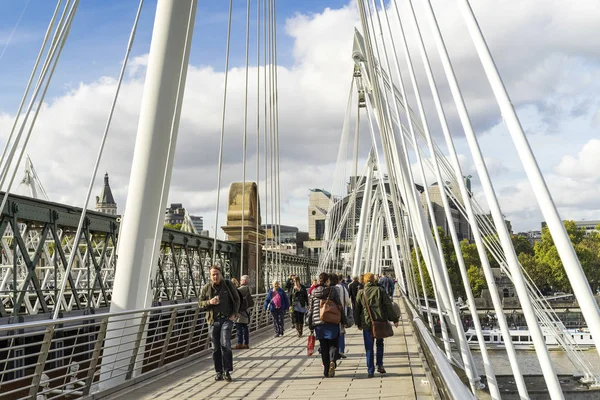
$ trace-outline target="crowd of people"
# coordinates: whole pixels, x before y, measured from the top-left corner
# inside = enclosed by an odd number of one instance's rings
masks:
[[[305,324],[318,341],[323,367],[323,377],[334,378],[339,359],[346,359],[345,340],[346,331],[354,326],[362,331],[367,364],[367,377],[372,378],[376,371],[382,374],[386,373],[383,363],[385,330],[391,330],[390,322],[398,327],[399,313],[392,300],[396,282],[384,272],[381,277],[369,272],[351,279],[338,274],[322,272],[307,289],[299,277],[292,274],[283,287],[279,281],[273,281],[262,306],[264,311],[272,313],[275,338],[284,336],[284,323],[286,311],[291,315],[292,327],[299,338],[303,336]],[[238,281],[224,279],[220,267],[214,265],[210,271],[210,282],[202,287],[199,302],[200,307],[205,309],[212,346],[213,363],[216,373],[215,380],[232,381],[233,361],[231,339],[234,323],[237,334],[236,350],[249,349],[249,325],[254,304],[250,288],[250,279],[246,274]]]

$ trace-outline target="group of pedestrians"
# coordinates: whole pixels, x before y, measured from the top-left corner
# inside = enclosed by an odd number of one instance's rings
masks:
[[[299,277],[292,275],[283,289],[279,281],[273,281],[263,304],[263,309],[272,313],[275,337],[283,337],[285,313],[289,312],[297,337],[303,337],[304,323],[319,341],[324,377],[334,377],[338,360],[345,358],[345,333],[354,323],[358,329],[362,330],[367,362],[368,377],[374,377],[375,367],[379,373],[386,373],[383,365],[384,343],[383,338],[374,336],[374,325],[383,321],[392,321],[397,328],[399,316],[393,308],[392,299],[395,282],[384,274],[378,281],[372,272],[359,277],[344,279],[342,275],[332,274],[323,272],[313,281],[309,289],[302,283]],[[249,285],[250,279],[245,275],[241,277],[240,282],[224,279],[220,267],[214,265],[210,270],[210,282],[202,287],[198,305],[204,309],[212,345],[212,356],[216,373],[215,380],[232,382],[233,360],[231,339],[234,323],[237,331],[237,344],[233,349],[249,349],[249,324],[251,320],[251,309],[254,305]]]

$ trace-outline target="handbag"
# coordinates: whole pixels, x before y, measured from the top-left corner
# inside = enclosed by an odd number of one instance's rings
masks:
[[[320,307],[320,320],[326,323],[337,324],[341,322],[342,318],[340,309],[338,305],[334,301],[330,300],[331,293],[333,289],[331,287],[329,293],[327,300],[321,300]]]
[[[346,308],[346,320],[345,327],[348,328],[352,327],[355,323],[353,312],[353,311],[348,305]]]
[[[391,324],[387,321],[374,321],[371,312],[366,295],[364,288],[363,290],[363,294],[365,301],[365,306],[369,314],[371,320],[372,330],[372,334],[373,338],[385,338],[393,336],[394,334]]]
[[[310,357],[314,353],[315,343],[316,338],[315,338],[314,334],[310,334],[308,337],[307,348],[307,356]]]

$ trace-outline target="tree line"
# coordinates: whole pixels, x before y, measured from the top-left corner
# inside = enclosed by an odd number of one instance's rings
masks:
[[[572,292],[571,286],[548,227],[543,227],[541,239],[532,245],[527,237],[520,235],[511,235],[511,239],[520,263],[531,279],[544,295],[549,295],[555,292]],[[587,235],[585,229],[577,227],[574,221],[567,220],[563,222],[588,281],[592,290],[597,290],[600,286],[600,224],[594,231]],[[475,243],[471,243],[465,239],[460,244],[471,288],[475,297],[479,297],[483,289],[487,289],[487,283],[484,277],[480,260]],[[451,284],[455,295],[465,298],[465,292],[462,282],[456,254],[453,247],[451,237],[438,227],[441,244],[444,252],[444,257]],[[426,266],[425,261],[419,249],[418,254],[426,290],[429,297],[433,295],[433,287]],[[412,256],[414,273],[417,283],[419,294],[422,295],[420,278],[417,268],[417,253],[413,247]],[[499,264],[492,254],[486,249],[487,257],[492,268],[500,268]],[[488,242],[494,239],[488,236],[483,239]]]

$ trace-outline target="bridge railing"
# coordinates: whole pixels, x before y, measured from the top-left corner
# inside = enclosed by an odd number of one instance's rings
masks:
[[[460,378],[442,350],[438,346],[430,332],[420,316],[421,315],[405,297],[404,299],[409,311],[414,329],[428,364],[432,370],[432,374],[435,380],[439,395],[444,399],[475,399],[474,396]]]
[[[22,323],[0,326],[0,400],[21,398],[54,399],[83,397],[93,392],[109,379],[121,381],[118,389],[186,362],[207,352],[210,347],[210,339],[204,311],[194,302],[165,305],[141,310],[70,317],[61,319]],[[105,340],[109,327],[109,318],[112,326],[118,326],[120,321],[127,327],[119,328],[118,347],[134,348],[125,358],[118,353],[110,359],[110,366],[102,366],[104,353],[112,344]],[[271,313],[263,311],[263,304],[266,294],[253,295],[255,304],[252,310],[250,330],[255,332],[268,327],[272,322]]]

